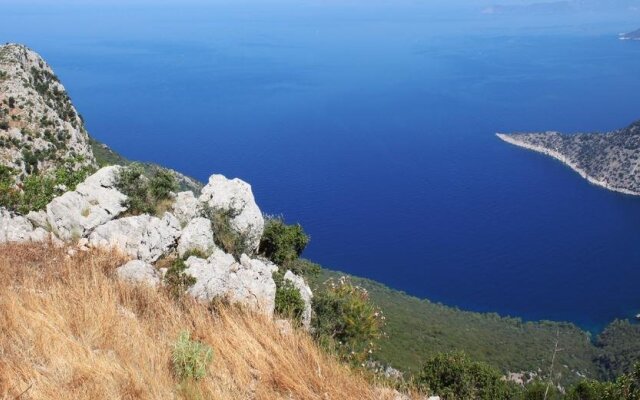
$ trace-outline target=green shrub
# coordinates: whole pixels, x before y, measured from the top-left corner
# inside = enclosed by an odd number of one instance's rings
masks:
[[[229,210],[214,208],[206,205],[201,208],[200,212],[201,216],[210,220],[212,224],[212,228],[214,233],[214,240],[215,244],[226,252],[233,255],[238,261],[243,253],[249,255],[254,251],[247,245],[250,241],[247,235],[236,231],[231,224],[231,220],[238,214],[238,210],[229,209]]]
[[[523,399],[526,400],[559,400],[563,397],[555,386],[551,385],[547,382],[537,380],[528,384],[527,384],[524,390]]]
[[[168,171],[157,168],[149,174],[141,164],[132,164],[121,169],[116,180],[116,186],[123,194],[127,195],[128,198],[125,204],[130,214],[142,214],[146,213],[153,214],[157,212],[164,201],[170,199],[171,192],[177,190],[177,184],[174,176]]]
[[[276,264],[281,265],[287,265],[293,262],[299,257],[309,243],[309,236],[305,234],[304,230],[300,224],[290,225],[286,225],[281,217],[270,217],[266,219],[264,232],[259,247],[259,252]]]
[[[191,340],[189,332],[182,332],[173,347],[172,363],[175,375],[180,381],[191,380],[198,380],[202,378],[206,375],[207,368],[213,358],[213,350],[205,344]]]
[[[74,190],[78,183],[82,182],[93,170],[89,168],[73,169],[74,161],[69,159],[62,168],[60,167],[51,172],[45,173],[36,173],[26,176],[23,180],[20,186],[16,185],[14,180],[15,172],[6,167],[0,167],[0,206],[21,214],[26,214],[31,211],[38,211],[44,209],[47,204],[56,196],[60,195],[67,190]]]
[[[157,169],[150,179],[149,184],[150,192],[153,197],[158,200],[166,199],[170,197],[171,193],[178,190],[178,185],[176,181],[175,177],[170,171],[163,169]]]
[[[275,310],[278,315],[282,317],[288,318],[299,323],[301,320],[305,305],[299,290],[295,287],[291,281],[284,279],[284,275],[279,272],[274,272],[273,277],[276,287]]]
[[[637,363],[631,373],[620,376],[613,382],[603,382],[591,380],[580,382],[569,390],[566,396],[566,400],[640,400],[640,363]]]
[[[347,278],[343,277],[336,281],[332,280],[326,281],[322,290],[317,290],[313,299],[313,307],[314,315],[312,321],[313,332],[316,338],[323,345],[334,348],[343,359],[358,363],[365,361],[374,351],[377,340],[383,336],[384,317],[381,312],[369,299],[368,292],[364,289],[354,285]]]
[[[0,121],[0,130],[8,130],[10,126],[8,121],[4,120],[2,121]]]
[[[415,381],[419,388],[436,394],[446,400],[505,400],[517,398],[519,390],[515,384],[505,381],[501,373],[487,364],[471,361],[464,353],[441,353],[430,358],[425,362],[421,370],[416,376]]]
[[[192,286],[196,283],[196,279],[184,272],[187,267],[185,263],[186,256],[185,258],[177,258],[168,269],[164,277],[165,284],[171,294],[176,298],[180,298],[188,288]]]

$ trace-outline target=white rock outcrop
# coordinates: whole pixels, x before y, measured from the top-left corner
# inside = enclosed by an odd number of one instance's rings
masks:
[[[186,226],[190,221],[198,216],[199,210],[199,201],[191,191],[187,191],[185,192],[181,192],[176,194],[175,199],[173,206],[173,213],[183,226]]]
[[[161,284],[161,275],[159,271],[150,264],[139,260],[132,260],[116,269],[116,275],[118,278],[128,282],[144,284],[155,287]]]
[[[78,239],[87,235],[95,228],[108,222],[127,209],[123,204],[127,200],[127,196],[118,191],[115,187],[117,175],[121,167],[117,166],[110,166],[101,169],[78,185],[75,191],[71,191],[53,199],[46,207],[47,221],[53,232],[61,239],[67,241],[74,239]]]
[[[174,248],[181,232],[179,222],[171,213],[166,213],[162,219],[147,215],[133,216],[110,221],[96,228],[88,238],[92,247],[110,247],[115,248],[136,259],[151,263],[156,261]]]
[[[242,254],[240,262],[236,261],[232,255],[225,253],[219,249],[215,249],[213,254],[206,260],[191,256],[186,262],[187,267],[185,273],[195,278],[197,282],[188,289],[188,293],[199,300],[208,301],[218,298],[224,298],[235,303],[241,303],[272,317],[274,311],[275,303],[276,286],[271,275],[278,267],[271,263],[256,259],[252,259]]]
[[[301,297],[305,305],[305,307],[301,317],[302,326],[306,329],[310,329],[311,324],[312,310],[312,300],[313,294],[311,289],[306,283],[303,278],[297,275],[290,271],[287,271],[284,276],[284,279],[290,281],[295,288],[299,290]]]
[[[213,251],[215,247],[214,238],[211,221],[205,218],[200,217],[191,220],[183,230],[180,238],[178,242],[177,250],[180,257],[183,257],[188,251],[196,251],[202,253],[208,257]]]
[[[247,238],[246,246],[253,251],[257,250],[264,230],[264,219],[262,213],[256,203],[251,188],[249,184],[239,179],[228,179],[222,175],[215,174],[210,177],[208,183],[203,189],[199,201],[213,209],[228,211],[233,215],[230,221],[231,226],[234,230]]]
[[[40,242],[47,241],[50,237],[50,233],[39,227],[35,228],[28,219],[22,216],[12,214],[4,208],[0,208],[0,243],[15,242],[13,243],[36,242]]]

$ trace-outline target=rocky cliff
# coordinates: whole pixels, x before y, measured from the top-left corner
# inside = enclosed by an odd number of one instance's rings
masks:
[[[590,182],[610,190],[631,195],[640,195],[640,121],[625,128],[607,133],[594,133],[562,134],[557,132],[496,134],[499,138],[511,144],[548,155],[564,163]]]
[[[21,45],[9,44],[0,47],[0,164],[21,172],[17,178],[36,172],[44,172],[57,167],[63,162],[69,163],[72,168],[93,167],[97,165],[89,142],[89,138],[82,119],[73,105],[65,89],[47,63],[36,53]]]

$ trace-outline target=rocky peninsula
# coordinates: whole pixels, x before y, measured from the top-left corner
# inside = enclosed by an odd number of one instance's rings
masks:
[[[508,143],[553,157],[566,165],[593,184],[613,191],[630,195],[640,195],[640,120],[625,128],[606,133],[592,133],[562,134],[558,132],[516,133],[509,134],[497,133],[497,137]]]
[[[631,32],[623,34],[620,35],[620,40],[640,40],[640,29]]]

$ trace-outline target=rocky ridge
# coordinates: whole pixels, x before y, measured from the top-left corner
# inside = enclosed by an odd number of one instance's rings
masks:
[[[594,133],[562,134],[557,132],[497,134],[500,139],[508,143],[544,154],[561,161],[591,183],[613,191],[631,195],[640,195],[640,121],[625,128],[607,133]]]
[[[0,47],[0,163],[19,172],[18,178],[38,171],[43,172],[56,168],[63,162],[69,164],[71,168],[92,167],[97,166],[82,118],[73,105],[65,89],[49,65],[36,53],[22,45],[8,44]]]

